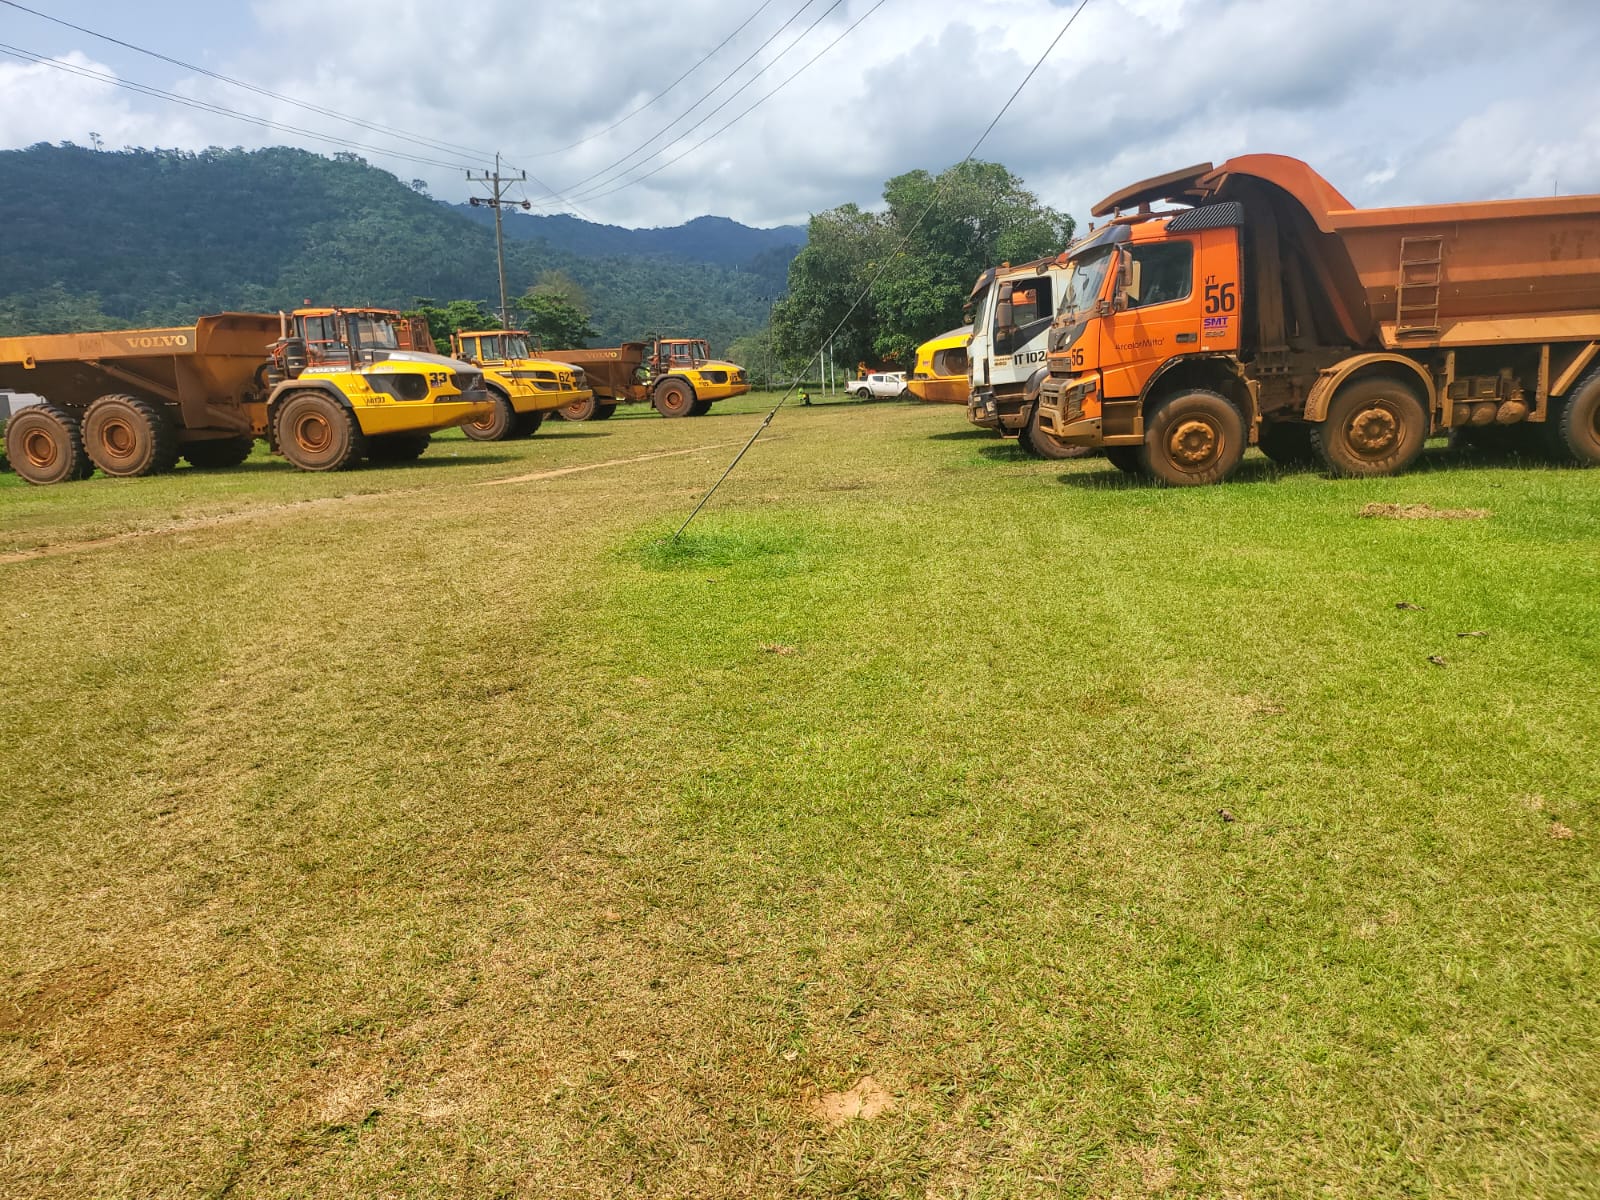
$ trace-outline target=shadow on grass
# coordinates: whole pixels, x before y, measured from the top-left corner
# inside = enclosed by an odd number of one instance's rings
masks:
[[[1123,472],[1103,459],[1087,459],[1087,469],[1061,474],[1057,480],[1066,485],[1085,490],[1160,490],[1170,486],[1145,475]],[[1264,458],[1252,458],[1245,460],[1228,480],[1228,484],[1274,483],[1286,477],[1321,473],[1319,467],[1282,466]]]
[[[969,428],[928,435],[928,440],[949,441],[968,441],[1001,440],[998,434],[993,431],[974,426]]]

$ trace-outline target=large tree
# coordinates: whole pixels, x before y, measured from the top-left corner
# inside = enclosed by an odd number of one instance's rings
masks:
[[[885,211],[867,213],[851,203],[811,217],[808,244],[790,266],[788,297],[776,306],[772,330],[774,347],[791,368],[800,369],[835,328],[835,361],[896,361],[908,364],[918,343],[963,322],[962,306],[978,274],[1002,262],[1024,262],[1063,250],[1072,239],[1073,218],[1041,204],[1016,176],[999,164],[974,161],[959,164],[936,177],[921,169],[889,179],[884,188]],[[866,289],[867,296],[846,320],[851,304]]]

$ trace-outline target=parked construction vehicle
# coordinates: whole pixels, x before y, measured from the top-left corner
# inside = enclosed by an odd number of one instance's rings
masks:
[[[967,404],[971,393],[968,363],[968,346],[974,327],[967,325],[940,335],[921,344],[916,351],[913,370],[907,379],[907,387],[911,394],[924,402]]]
[[[287,315],[227,313],[203,317],[188,327],[0,338],[0,387],[41,395],[45,401],[15,411],[6,426],[6,457],[19,475],[30,483],[47,484],[88,477],[96,467],[111,476],[147,476],[173,468],[180,456],[196,467],[225,467],[244,462],[256,437],[263,437],[298,469],[320,471],[349,467],[365,456],[376,461],[413,459],[422,453],[432,432],[483,416],[490,409],[477,368],[426,352],[399,349],[397,329],[376,310],[314,309]]]
[[[548,414],[569,405],[592,402],[593,393],[587,386],[583,369],[566,363],[540,358],[530,348],[529,334],[518,329],[457,332],[450,337],[452,356],[481,367],[494,410],[484,418],[462,424],[463,433],[471,440],[495,441],[532,436]]]
[[[1019,447],[1030,455],[1051,459],[1079,458],[1089,450],[1068,445],[1039,429],[1037,374],[1046,362],[1047,344],[1054,311],[1053,300],[1065,267],[1062,257],[1051,257],[1018,266],[1007,264],[985,271],[976,282],[969,303],[973,316],[973,332],[967,349],[970,381],[967,418],[975,424],[1019,439]]]
[[[1092,211],[1113,220],[1072,248],[1041,386],[1040,427],[1072,445],[1103,446],[1114,465],[1174,484],[1212,483],[1229,477],[1252,441],[1280,463],[1317,458],[1337,475],[1391,475],[1414,462],[1431,433],[1453,431],[1493,439],[1527,431],[1550,452],[1583,463],[1600,463],[1600,196],[1558,197],[1359,210],[1306,163],[1277,155],[1250,155],[1153,178],[1114,193]],[[1162,202],[1186,206],[1153,211]]]
[[[565,419],[577,421],[609,419],[619,404],[649,402],[665,417],[701,416],[708,412],[713,402],[747,393],[750,389],[745,370],[734,363],[712,359],[705,340],[656,338],[649,342],[628,342],[616,347],[596,349],[540,350],[542,356],[583,368],[593,395],[589,401],[576,401],[559,410]]]

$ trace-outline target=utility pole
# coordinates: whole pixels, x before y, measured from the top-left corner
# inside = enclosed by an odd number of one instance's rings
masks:
[[[491,198],[472,196],[469,201],[472,207],[487,205],[494,210],[499,280],[500,316],[502,328],[509,328],[502,219],[501,208],[508,205],[526,210],[531,208],[530,202],[525,199],[519,202],[506,200],[504,194],[511,184],[524,181],[527,177],[525,170],[515,178],[507,176],[503,180],[500,171],[500,154],[495,155],[495,168],[492,175],[486,172],[476,176],[471,171],[467,172],[467,181],[489,185],[491,192]]]

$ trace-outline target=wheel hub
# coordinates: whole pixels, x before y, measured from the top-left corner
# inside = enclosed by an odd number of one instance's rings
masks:
[[[297,422],[294,430],[296,442],[302,449],[314,453],[324,450],[331,440],[331,429],[327,421],[318,414],[308,414]]]
[[[57,448],[54,440],[43,430],[33,430],[28,432],[23,441],[23,448],[25,456],[30,465],[37,469],[49,468],[55,463],[57,456]]]
[[[1217,456],[1220,440],[1217,429],[1206,421],[1194,417],[1179,422],[1174,428],[1169,441],[1170,455],[1174,462],[1188,468],[1202,467]]]
[[[1400,426],[1394,414],[1385,407],[1373,407],[1357,413],[1352,419],[1349,429],[1349,443],[1352,449],[1363,455],[1381,455],[1391,450],[1399,440]]]
[[[114,457],[125,458],[131,455],[137,447],[137,438],[133,430],[125,421],[114,420],[106,423],[102,428],[101,439],[103,447]]]

